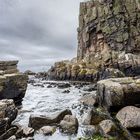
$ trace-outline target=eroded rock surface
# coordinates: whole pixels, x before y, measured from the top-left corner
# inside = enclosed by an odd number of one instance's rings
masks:
[[[121,122],[122,126],[129,129],[133,129],[135,128],[139,129],[140,127],[140,108],[139,108],[132,106],[128,106],[126,107],[125,107],[122,109],[117,113],[116,118]]]
[[[140,104],[140,79],[129,77],[125,77],[127,78],[118,78],[103,80],[99,81],[97,85],[97,94],[99,98],[99,101],[101,105],[107,107],[107,108],[114,107],[121,107],[129,105],[133,105]]]
[[[0,72],[1,70],[0,79],[0,99],[15,99],[13,100],[17,103],[20,103],[25,94],[27,86],[27,82],[28,78],[25,74],[20,73],[17,68],[17,65],[18,61],[0,61]]]
[[[66,133],[73,134],[77,133],[78,129],[78,124],[79,126],[78,121],[79,120],[75,117],[71,115],[66,115],[62,121],[60,123],[60,127],[62,131],[62,132]]]
[[[6,100],[0,100],[0,139],[7,139],[16,133],[17,129],[16,127],[11,127],[11,123],[16,119],[18,111],[17,108],[16,108],[13,100],[9,100],[5,99]]]
[[[70,110],[66,109],[67,110],[64,110],[56,114],[50,116],[36,115],[31,115],[29,121],[29,126],[35,129],[36,130],[37,130],[44,126],[57,124],[61,122],[60,121],[64,118],[65,115],[71,115],[72,114]]]
[[[69,61],[64,61],[58,62],[49,70],[47,75],[50,79],[65,80],[71,80],[99,81],[97,80],[103,79],[119,77],[128,76],[135,76],[140,74],[140,22],[139,24],[140,18],[140,0],[106,0],[108,1],[102,0],[90,0],[85,2],[81,2],[80,7],[79,21],[78,34],[78,46],[77,57]]]

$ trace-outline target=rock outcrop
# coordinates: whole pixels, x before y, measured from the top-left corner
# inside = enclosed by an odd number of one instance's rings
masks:
[[[70,61],[66,61],[58,62],[49,70],[48,74],[49,78],[54,79],[63,80],[67,79],[68,80],[80,80],[97,81],[101,79],[111,78],[118,77],[123,77],[124,75],[129,76],[135,76],[140,74],[140,22],[139,24],[140,18],[140,0],[91,0],[86,2],[82,2],[80,5],[79,23],[78,32],[78,45],[77,58],[75,58]]]
[[[140,18],[140,2],[137,0],[92,0],[87,2],[81,3],[80,8],[79,24],[78,33],[78,60],[84,59],[85,61],[90,63],[94,65],[97,64],[105,68],[107,67],[111,67],[119,69],[127,75],[136,75],[140,74],[139,67],[140,69],[140,55],[139,57],[140,51],[140,26],[139,22]]]
[[[15,99],[13,100],[17,103],[20,103],[25,94],[27,86],[27,81],[28,79],[27,75],[24,74],[19,72],[17,68],[17,65],[18,61],[0,61],[0,100],[3,99]]]
[[[38,115],[31,115],[29,119],[29,126],[35,129],[36,130],[37,130],[44,126],[50,125],[54,125],[59,124],[61,120],[66,116],[64,115],[72,115],[71,111],[67,109],[65,110],[64,110],[55,114],[51,115],[52,116]]]
[[[116,78],[112,79],[102,80],[97,83],[98,87],[97,85],[98,98],[101,106],[107,107],[108,109],[112,107],[115,108],[121,108],[128,105],[133,105],[140,104],[140,79],[129,77],[125,77],[127,78]]]
[[[12,136],[14,131],[15,133],[16,128],[11,127],[11,123],[16,119],[18,111],[17,108],[16,108],[14,103],[13,100],[9,100],[5,99],[6,100],[0,100],[0,139],[4,139],[6,136],[6,139],[10,135]]]
[[[132,106],[129,106],[125,107],[118,112],[116,116],[116,117],[121,123],[123,127],[130,129],[140,129],[140,108],[139,108]]]
[[[60,127],[62,132],[70,134],[74,134],[77,133],[79,124],[78,123],[78,119],[75,117],[71,115],[66,115],[60,123]]]

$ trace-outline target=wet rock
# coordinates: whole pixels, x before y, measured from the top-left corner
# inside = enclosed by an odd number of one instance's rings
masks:
[[[32,137],[34,134],[34,129],[29,127],[23,127],[23,136],[26,137]]]
[[[61,93],[70,93],[70,90],[65,90]]]
[[[91,125],[95,125],[100,123],[102,121],[106,119],[109,119],[110,117],[108,113],[104,111],[99,108],[97,109],[93,109],[91,113],[92,117],[91,115]]]
[[[0,136],[0,139],[3,140],[7,139],[14,135],[15,135],[16,131],[17,131],[17,127],[12,127],[5,132],[5,133]]]
[[[35,129],[35,130],[39,129],[44,126],[55,124],[61,123],[60,122],[64,117],[66,115],[71,115],[72,114],[70,110],[66,109],[67,110],[64,110],[56,114],[50,116],[36,115],[31,115],[29,119],[29,126]]]
[[[62,121],[60,123],[60,129],[63,131],[61,132],[73,134],[77,133],[78,129],[78,122],[77,118],[71,115],[66,115]]]
[[[61,89],[68,88],[72,86],[68,83],[60,83],[60,85],[59,83],[57,87]]]
[[[125,106],[130,105],[140,104],[140,94],[138,94],[140,91],[140,79],[136,79],[131,77],[128,77],[124,78],[115,78],[104,80],[99,81],[97,85],[97,94],[99,99],[100,105],[104,106],[108,108],[115,107],[113,108],[121,107]]]
[[[92,107],[96,105],[97,103],[96,95],[94,94],[91,94],[83,96],[80,100],[79,99],[80,103],[82,103],[84,105]]]
[[[139,108],[132,106],[128,106],[123,108],[117,113],[116,117],[120,122],[121,123],[123,127],[130,129],[133,129],[140,128],[140,108]]]
[[[37,82],[33,79],[29,79],[28,82],[28,83],[33,85],[34,84]]]
[[[39,133],[42,134],[47,135],[51,135],[56,131],[56,127],[52,126],[43,126],[43,127],[39,129]]]
[[[12,136],[7,140],[16,140],[16,136],[14,135]]]
[[[86,125],[96,125],[100,123],[102,121],[110,118],[110,117],[108,113],[104,111],[99,108],[97,109],[92,109],[87,112],[83,119],[83,122],[82,123]]]
[[[47,88],[52,88],[53,86],[52,85],[48,85]]]
[[[113,136],[117,136],[117,128],[113,121],[111,120],[102,120],[104,121],[100,122],[99,126],[102,134],[106,136],[108,135]]]
[[[23,136],[23,129],[20,125],[16,125],[18,129],[15,135],[17,139],[24,137]]]
[[[98,132],[96,127],[92,125],[86,125],[82,127],[82,135],[85,137],[91,137],[97,133]]]
[[[84,114],[82,118],[82,124],[85,125],[90,125],[91,124],[92,110],[90,109],[85,113]]]
[[[44,85],[42,84],[34,84],[32,85],[36,87],[40,87],[44,88]]]
[[[95,84],[96,85],[91,85],[83,89],[84,91],[91,92],[97,90],[97,85]]]

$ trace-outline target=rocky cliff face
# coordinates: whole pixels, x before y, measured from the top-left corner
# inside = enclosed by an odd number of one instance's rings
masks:
[[[140,0],[93,0],[91,1],[80,3],[79,29],[78,27],[78,53],[77,57],[79,61],[85,61],[89,63],[98,63],[102,67],[111,67],[116,68],[122,70],[125,74],[130,75],[135,75],[140,74],[140,18]]]
[[[140,18],[140,0],[91,0],[86,2],[82,2],[80,5],[79,26],[78,31],[78,48],[76,61],[66,62],[68,61],[63,61],[55,64],[55,66],[50,69],[48,74],[50,78],[55,79],[61,79],[81,80],[99,81],[97,80],[113,77],[131,76],[135,76],[140,74]]]
[[[27,82],[28,78],[25,74],[20,73],[17,68],[17,65],[18,61],[0,61],[0,100],[3,99],[15,99],[13,100],[17,103],[20,103],[21,102],[23,97],[24,97],[27,86]]]

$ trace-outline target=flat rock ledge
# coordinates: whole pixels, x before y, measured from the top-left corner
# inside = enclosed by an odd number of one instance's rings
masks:
[[[119,107],[121,108],[125,106],[132,105],[140,104],[140,79],[138,78],[127,77],[123,78],[113,78],[105,80],[102,80],[97,83],[97,89],[98,97],[100,105],[109,108],[114,107],[119,108]]]
[[[21,74],[17,68],[18,61],[0,61],[0,100],[3,99],[12,99],[16,102],[14,103],[19,103],[23,100],[22,99],[25,95],[25,94],[27,87],[28,76],[22,73]]]

